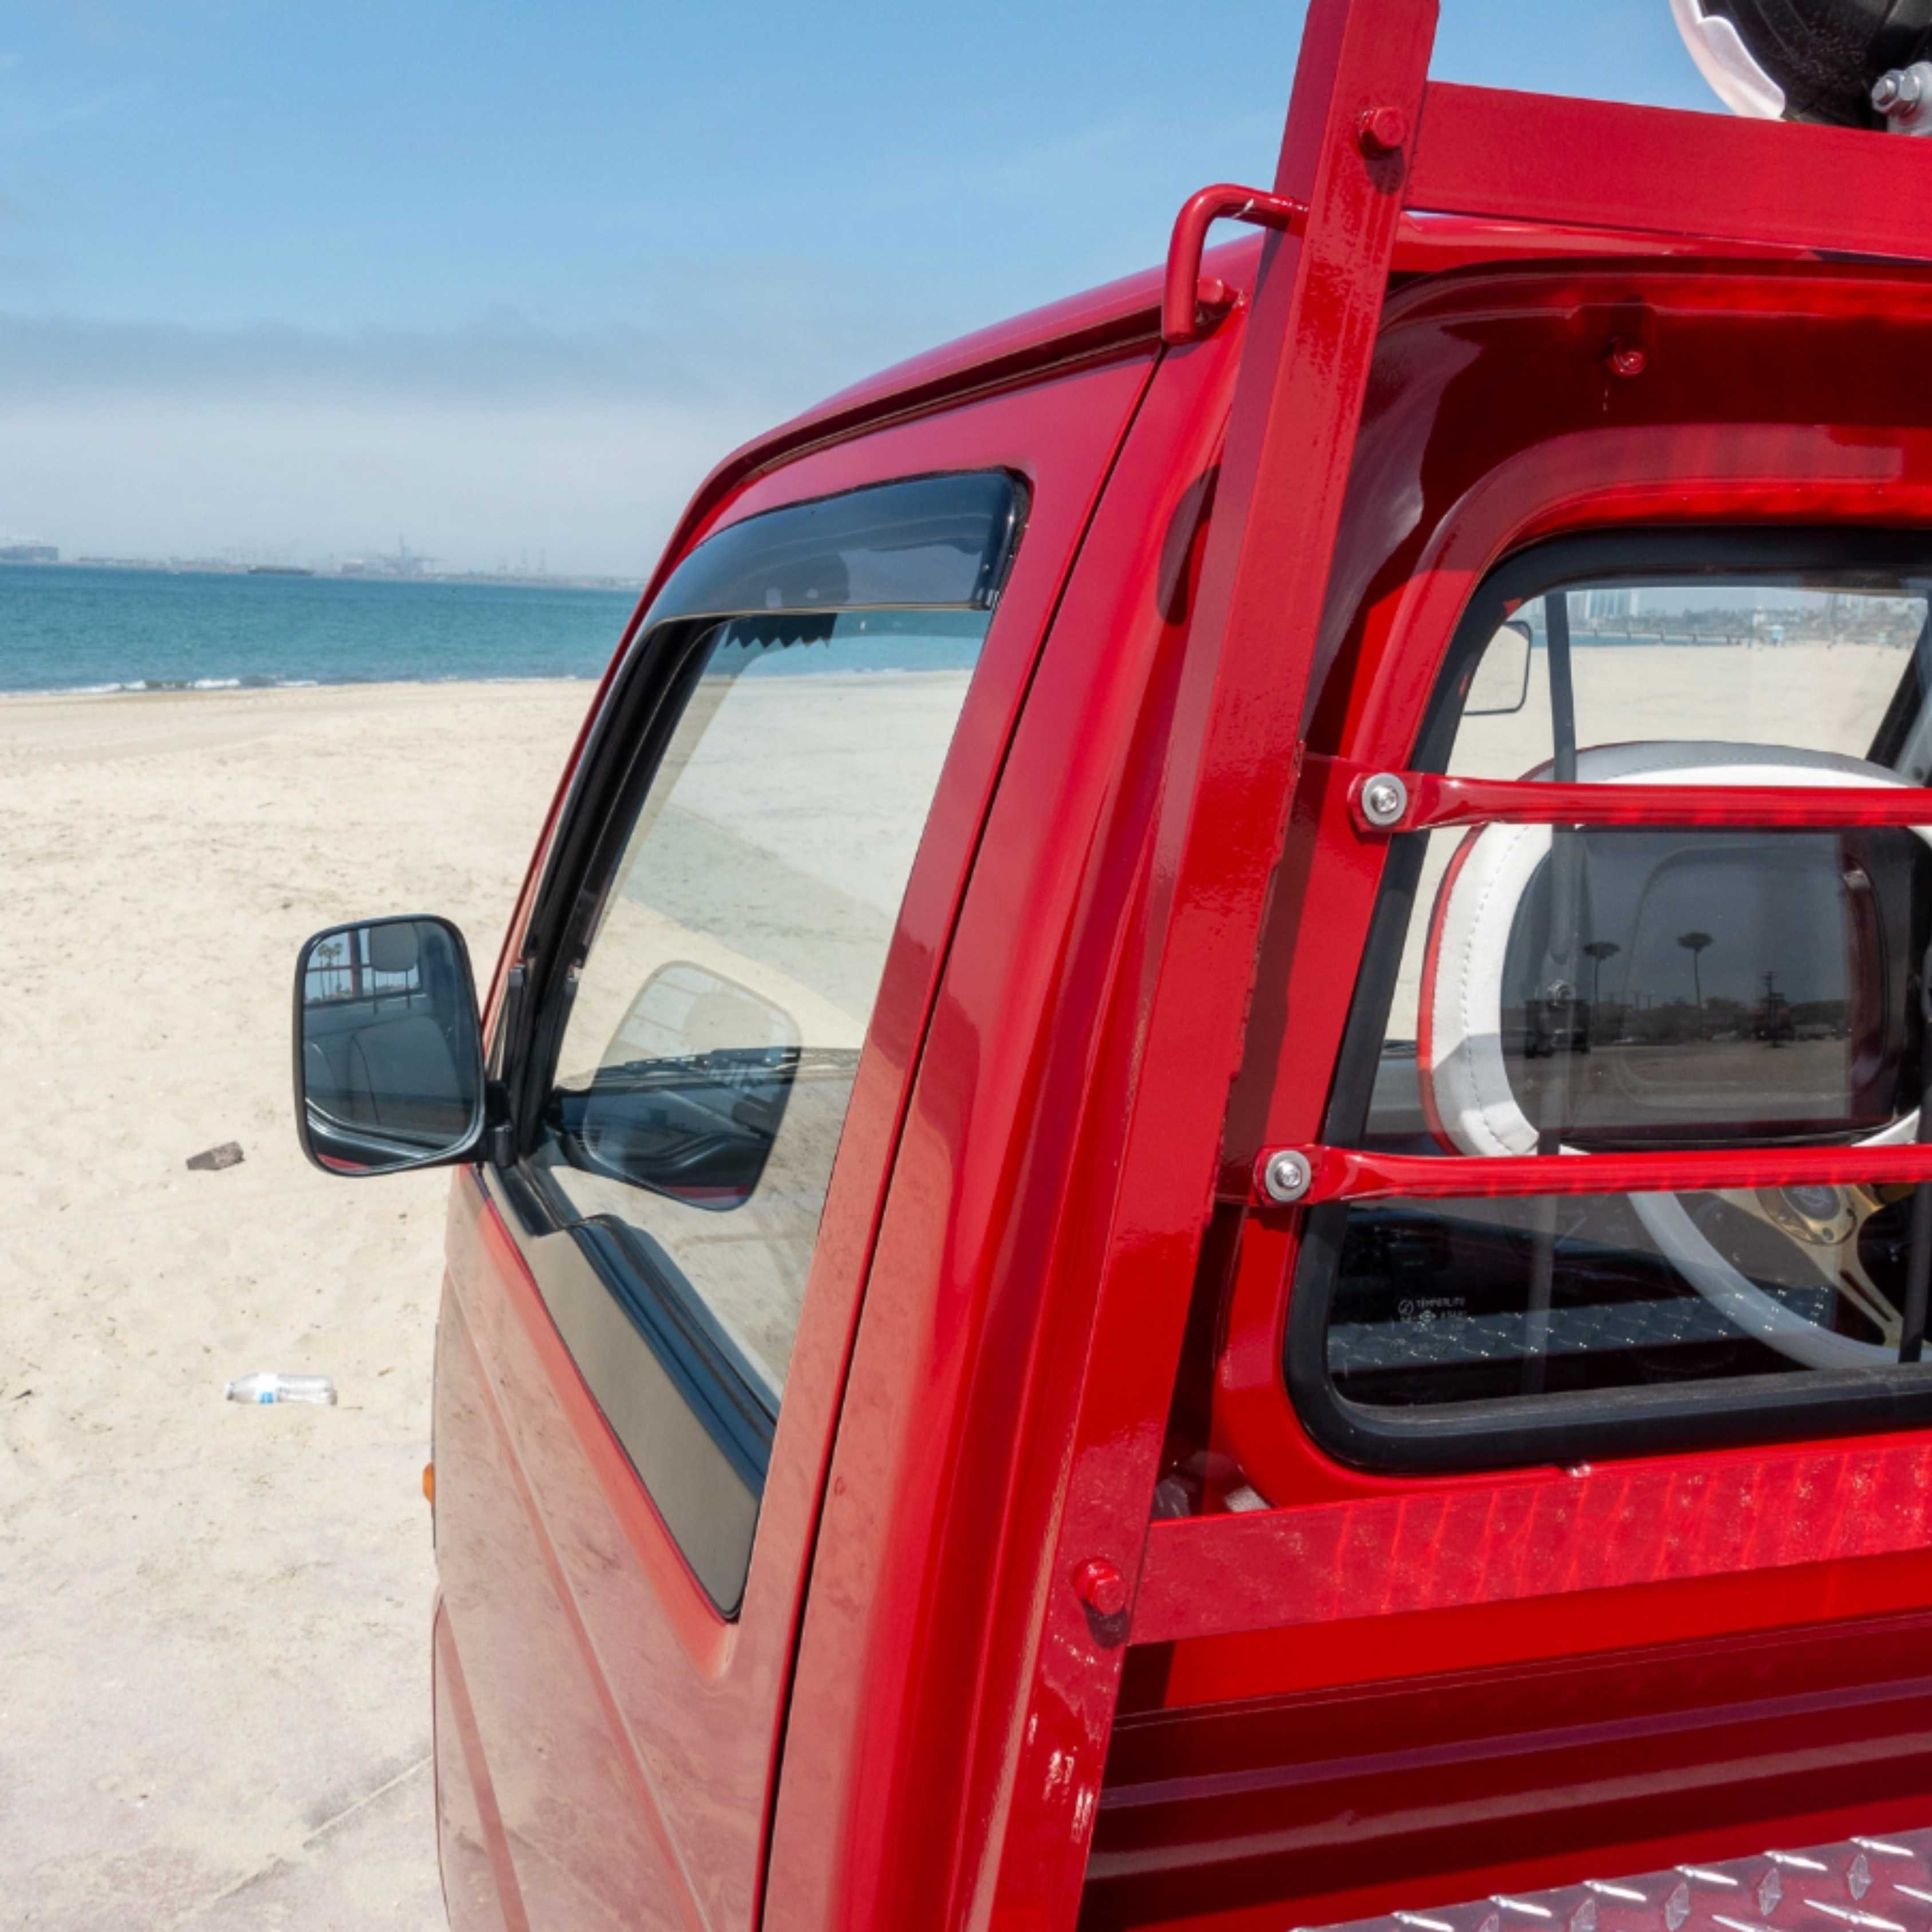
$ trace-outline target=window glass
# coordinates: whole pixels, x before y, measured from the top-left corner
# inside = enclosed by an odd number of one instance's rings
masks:
[[[1710,740],[1780,746],[1866,758],[1903,686],[1912,702],[1912,741],[1892,747],[1886,760],[1922,782],[1932,768],[1932,732],[1917,704],[1918,667],[1926,657],[1927,590],[1916,584],[1858,591],[1701,577],[1692,583],[1631,582],[1580,586],[1563,595],[1579,745]],[[1445,768],[1459,776],[1504,778],[1549,777],[1554,742],[1549,662],[1550,600],[1537,596],[1510,609],[1508,626],[1532,634],[1532,662],[1519,710],[1502,710],[1508,687],[1495,688],[1501,666],[1521,662],[1518,639],[1499,633],[1486,647]]]
[[[639,1267],[705,1322],[752,1388],[775,1411],[785,1377],[802,1293],[856,1067],[904,887],[989,617],[986,612],[874,610],[806,620],[748,620],[719,625],[704,640],[684,710],[628,834],[575,986],[536,1162],[550,1190],[573,1216],[614,1220]]]
[[[1400,959],[1369,962],[1353,1050],[1375,1059],[1342,1086],[1331,1136],[1402,1154],[1479,1155],[1670,1150],[1918,1138],[1928,943],[1932,941],[1932,831],[1615,829],[1493,825],[1394,840],[1385,891],[1410,898]],[[1392,1408],[1898,1366],[1906,1326],[1912,1188],[1857,1185],[1690,1192],[1351,1204],[1328,1244],[1324,1367],[1333,1388],[1358,1404]],[[1417,763],[1466,776],[1687,786],[1924,784],[1932,771],[1924,587],[1916,580],[1716,579],[1582,583],[1516,604],[1476,659],[1457,666]]]

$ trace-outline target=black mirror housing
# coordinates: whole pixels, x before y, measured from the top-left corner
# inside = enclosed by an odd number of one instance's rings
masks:
[[[293,1071],[298,1138],[310,1162],[333,1175],[358,1177],[460,1163],[476,1158],[486,1124],[484,1060],[478,1009],[467,949],[459,929],[447,919],[425,915],[378,918],[328,928],[310,938],[298,952],[294,983]]]

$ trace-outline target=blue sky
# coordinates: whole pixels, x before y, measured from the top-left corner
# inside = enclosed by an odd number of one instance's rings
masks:
[[[772,5],[243,4],[243,0],[21,0],[0,13],[0,536],[39,535],[70,551],[322,556],[410,542],[463,565],[545,556],[553,568],[641,572],[697,477],[732,442],[869,370],[928,344],[1158,259],[1175,206],[1204,182],[1268,178],[1293,70],[1300,8],[1236,4]],[[1444,0],[1435,70],[1443,76],[1699,108],[1714,107],[1678,42],[1665,0]]]

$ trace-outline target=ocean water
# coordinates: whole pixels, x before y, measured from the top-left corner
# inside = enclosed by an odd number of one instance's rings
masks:
[[[636,602],[632,592],[351,579],[102,569],[62,566],[0,566],[0,692],[129,691],[366,682],[600,676]]]

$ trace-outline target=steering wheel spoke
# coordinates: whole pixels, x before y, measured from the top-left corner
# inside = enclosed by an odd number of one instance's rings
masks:
[[[1860,1251],[1860,1238],[1865,1225],[1875,1214],[1911,1190],[1859,1184],[1774,1187],[1720,1191],[1716,1198],[1778,1231],[1828,1286],[1877,1330],[1886,1348],[1897,1349],[1903,1330],[1902,1313],[1873,1279]]]

